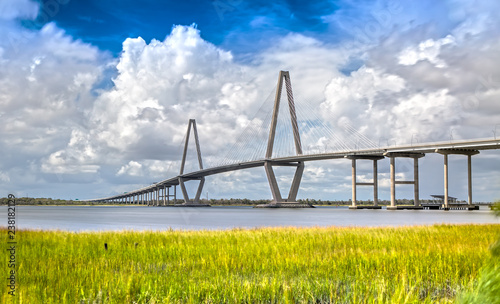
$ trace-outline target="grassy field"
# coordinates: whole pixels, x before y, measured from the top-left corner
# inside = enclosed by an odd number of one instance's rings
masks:
[[[490,246],[500,235],[500,225],[437,225],[433,226],[391,228],[271,228],[245,230],[215,231],[117,232],[79,233],[44,231],[17,231],[16,259],[18,267],[16,299],[20,303],[440,303],[454,302],[458,293],[472,296],[482,267],[491,262]],[[1,250],[1,272],[6,279],[1,285],[2,303],[9,303],[12,297],[7,294],[7,250]],[[7,243],[7,231],[2,229],[3,244]]]

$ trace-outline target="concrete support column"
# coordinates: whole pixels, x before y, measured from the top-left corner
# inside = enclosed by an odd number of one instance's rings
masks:
[[[163,187],[163,206],[166,206],[166,191],[167,187],[165,184]]]
[[[420,206],[419,195],[419,174],[418,163],[418,159],[416,156],[414,159],[414,206]]]
[[[444,155],[444,204],[443,208],[448,211],[450,207],[449,204],[449,193],[448,189],[449,185],[448,177],[449,179],[448,168],[448,154],[463,155],[467,155],[468,167],[467,173],[468,177],[468,206],[469,210],[473,210],[472,203],[472,167],[471,160],[473,155],[479,154],[479,150],[469,149],[436,149],[435,152]]]
[[[203,188],[205,181],[205,177],[202,177],[200,180],[199,184],[194,200],[195,203],[199,204],[200,199],[203,189]]]
[[[352,201],[351,206],[348,207],[351,209],[381,209],[378,205],[378,165],[377,161],[384,158],[383,156],[379,155],[347,155],[346,158],[351,159],[352,179]],[[358,159],[365,160],[373,160],[373,182],[357,182],[357,163],[356,163]],[[373,186],[373,192],[374,202],[373,206],[357,206],[357,186]]]
[[[356,205],[356,159],[352,159],[352,205],[350,206],[355,207]]]
[[[156,187],[156,206],[160,206],[160,187],[158,187],[160,186]]]
[[[472,165],[471,163],[472,155],[467,155],[468,159],[468,202],[470,208],[472,205]]]
[[[374,206],[378,206],[378,162],[377,160],[373,160],[373,174],[374,198]]]
[[[171,186],[167,187],[167,205],[171,204],[170,203],[170,187]]]
[[[444,204],[445,210],[449,208],[448,201],[448,154],[444,154]]]
[[[154,203],[153,201],[154,206],[158,206],[158,189],[156,186],[153,193],[154,197]]]
[[[273,202],[271,203],[280,203],[283,201],[277,182],[272,165],[270,162],[265,162],[264,166],[271,192],[271,193],[273,197]]]
[[[390,157],[390,180],[391,186],[390,184],[391,200],[391,207],[395,207],[396,206],[395,193],[395,157]]]
[[[288,202],[296,202],[296,199],[298,192],[301,180],[303,173],[305,167],[304,162],[299,162],[295,173],[294,176],[287,201]]]

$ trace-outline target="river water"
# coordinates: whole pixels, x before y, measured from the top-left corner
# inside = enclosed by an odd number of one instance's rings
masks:
[[[427,225],[441,223],[459,224],[472,223],[484,224],[489,223],[500,224],[500,219],[494,216],[487,206],[476,211],[456,210],[449,211],[435,210],[404,210],[390,211],[385,209],[377,210],[350,210],[346,207],[322,207],[302,209],[257,209],[250,207],[207,207],[203,208],[169,207],[117,206],[16,206],[16,217],[17,229],[32,229],[80,231],[137,230],[166,230],[170,229],[181,230],[221,229],[283,226],[305,227],[316,226],[384,226]],[[1,226],[7,226],[7,207],[3,205],[0,209],[3,214],[4,221],[0,221]]]

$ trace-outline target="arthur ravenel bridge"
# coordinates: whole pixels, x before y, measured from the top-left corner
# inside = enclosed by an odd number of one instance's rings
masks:
[[[145,205],[150,206],[169,206],[173,197],[176,202],[178,185],[185,203],[174,206],[195,207],[210,206],[199,202],[206,176],[258,167],[264,167],[266,175],[272,195],[272,203],[257,207],[312,207],[296,202],[306,162],[333,159],[349,159],[352,164],[352,202],[351,209],[359,209],[363,208],[380,209],[378,202],[378,186],[377,169],[378,161],[387,157],[390,161],[390,182],[391,204],[386,209],[423,209],[419,199],[419,159],[430,153],[440,153],[444,159],[444,197],[441,209],[448,210],[453,207],[448,192],[448,155],[462,155],[467,158],[468,194],[468,204],[464,207],[470,210],[476,209],[472,201],[472,156],[479,154],[483,150],[500,148],[500,140],[494,139],[421,143],[400,146],[396,145],[381,147],[351,128],[347,127],[348,133],[344,138],[329,131],[330,136],[320,138],[328,141],[321,149],[310,149],[304,153],[299,126],[309,127],[308,136],[318,131],[322,124],[315,118],[306,123],[298,121],[289,71],[280,71],[274,99],[274,105],[268,129],[267,143],[248,145],[248,143],[256,140],[255,131],[246,133],[231,150],[251,150],[253,156],[248,160],[239,160],[234,152],[230,161],[208,168],[204,168],[196,123],[194,119],[189,120],[182,156],[179,174],[149,186],[112,196],[88,201]],[[288,196],[284,197],[279,188],[274,169],[277,166],[288,166],[295,167]],[[396,185],[414,185],[414,204],[410,206],[396,206]],[[413,159],[413,180],[396,180],[396,160],[402,158]],[[356,164],[358,160],[373,161],[373,180],[369,182],[357,182]],[[191,132],[194,136],[198,165],[199,169],[191,172],[185,172],[186,160]],[[373,206],[358,206],[356,198],[357,186],[373,186]],[[292,151],[286,155],[275,153],[284,136],[293,139]],[[184,183],[195,180],[200,181],[194,199],[190,199]],[[285,107],[280,107],[281,101],[286,98],[288,102],[288,112]],[[280,125],[288,125],[284,132],[276,126]],[[356,144],[347,145],[348,141]]]

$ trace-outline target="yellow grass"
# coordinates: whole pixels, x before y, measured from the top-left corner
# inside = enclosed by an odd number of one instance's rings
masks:
[[[437,225],[429,226],[390,228],[289,228],[236,229],[227,231],[103,232],[76,233],[53,231],[18,231],[16,235],[17,282],[16,299],[17,303],[419,303],[454,302],[457,293],[471,291],[482,267],[489,259],[489,247],[500,234],[500,225]],[[2,249],[0,267],[3,274],[7,274],[7,251]],[[7,292],[7,284],[0,284],[4,304],[11,300]],[[5,245],[8,233],[3,229],[1,233]],[[105,251],[104,242],[109,246]]]

